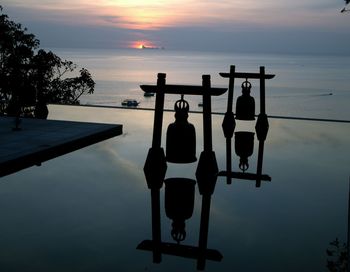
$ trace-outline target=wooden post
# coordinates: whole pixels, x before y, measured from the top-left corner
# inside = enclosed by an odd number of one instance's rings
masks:
[[[161,227],[160,204],[160,188],[154,186],[151,190],[151,196],[152,218],[152,228],[153,252],[153,263],[160,263],[162,258],[161,255]],[[164,89],[166,78],[166,74],[162,73],[158,73],[157,84],[158,91],[156,95],[155,108],[154,122],[152,144],[152,150],[161,150],[162,125],[163,120],[164,100]],[[154,169],[154,171],[159,171],[159,169]]]
[[[265,68],[264,66],[260,66],[260,114],[266,114],[265,101]]]
[[[230,69],[229,87],[228,93],[228,97],[227,112],[233,112],[233,104],[234,86],[234,82],[235,76],[234,78],[235,70],[235,66],[231,64]]]
[[[227,118],[231,124],[226,124],[227,126],[231,125],[233,126],[233,130],[226,134],[228,134],[229,135],[225,135],[226,139],[226,169],[227,173],[231,173],[232,171],[232,138],[235,126],[235,121],[233,113],[233,106],[234,86],[234,82],[235,66],[231,64],[230,69],[229,87],[228,94],[228,99],[227,110],[225,118]],[[230,175],[226,175],[226,180],[227,184],[231,184],[232,183],[232,179]]]
[[[208,152],[212,151],[212,130],[211,109],[211,104],[210,87],[211,89],[210,75],[204,75],[202,76],[203,96],[203,122],[204,140],[203,138],[204,144],[204,152]]]
[[[199,254],[197,262],[197,270],[204,270],[206,261],[205,253],[207,248],[208,233],[211,195],[205,192],[202,197],[202,202],[200,224],[200,229],[198,246],[199,250]],[[212,151],[211,112],[211,98],[209,92],[211,86],[210,77],[209,75],[202,75],[203,97],[203,131],[204,151],[201,153],[206,154]]]
[[[161,252],[161,226],[160,205],[160,190],[158,189],[151,189],[151,198],[152,220],[152,230],[153,252],[153,262],[156,263],[160,263],[162,259]]]
[[[211,108],[211,97],[210,92],[211,84],[209,75],[203,75],[203,133],[204,149],[200,157],[196,173],[199,190],[202,195],[202,202],[198,248],[199,252],[197,262],[197,270],[204,270],[206,261],[206,254],[208,237],[211,196],[214,190],[216,182],[218,170],[215,154],[212,147],[212,131]]]
[[[260,187],[261,186],[262,176],[262,168],[263,162],[264,144],[264,140],[259,140],[258,154],[257,167],[257,172],[256,187]]]
[[[163,119],[164,101],[164,90],[166,79],[166,74],[164,73],[158,73],[157,84],[157,89],[155,105],[154,125],[153,130],[152,148],[160,148],[161,146],[162,124]]]
[[[206,254],[208,237],[209,225],[210,210],[211,200],[211,194],[207,194],[202,196],[202,202],[201,213],[200,226],[199,241],[198,246],[199,250],[199,254],[197,262],[197,269],[200,270],[204,270],[206,262]]]

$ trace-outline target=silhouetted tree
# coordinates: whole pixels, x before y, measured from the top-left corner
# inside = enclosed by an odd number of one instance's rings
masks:
[[[345,243],[341,244],[337,237],[333,242],[330,243],[330,247],[326,250],[328,258],[327,261],[327,267],[330,272],[344,272],[348,271],[348,251],[347,244]]]
[[[79,98],[84,94],[93,94],[95,84],[88,70],[82,68],[78,73],[75,71],[77,67],[73,62],[62,59],[50,51],[48,52],[39,48],[39,40],[32,34],[27,33],[27,29],[22,27],[22,25],[11,21],[0,6],[0,114],[15,115],[21,114],[23,115],[35,113],[40,118],[44,117],[42,110],[45,111],[46,103],[75,104],[79,104]]]

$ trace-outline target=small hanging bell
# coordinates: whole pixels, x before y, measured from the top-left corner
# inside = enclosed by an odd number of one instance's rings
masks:
[[[166,161],[174,163],[191,163],[197,161],[196,154],[196,137],[195,130],[194,126],[187,121],[188,116],[189,106],[188,102],[184,100],[182,95],[181,100],[176,101],[174,108],[175,108],[175,122],[169,125],[167,130],[166,147]]]
[[[239,169],[240,168],[244,173],[249,167],[248,158],[253,154],[254,146],[254,132],[240,131],[235,133],[235,151],[236,155],[240,157]]]
[[[172,220],[172,226],[171,235],[173,239],[179,243],[186,239],[185,222],[186,220],[192,217],[194,207],[195,189],[195,180],[190,179],[186,178],[169,178],[164,181],[165,185],[165,201],[164,199],[165,206],[166,216]]]
[[[247,80],[242,83],[241,88],[242,86],[242,95],[237,98],[236,107],[236,119],[241,120],[255,120],[255,103],[254,98],[250,96],[251,87],[251,83]]]

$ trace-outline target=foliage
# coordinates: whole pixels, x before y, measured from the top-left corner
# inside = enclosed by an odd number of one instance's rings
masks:
[[[75,71],[77,67],[73,62],[62,59],[50,51],[48,52],[39,48],[39,40],[32,34],[27,33],[27,29],[22,27],[22,25],[12,21],[2,12],[2,8],[0,5],[0,114],[14,115],[19,113],[24,114],[39,102],[42,104],[52,103],[71,104],[79,104],[79,98],[84,94],[93,94],[95,84],[89,71],[83,68],[78,72]]]
[[[348,261],[348,253],[347,244],[345,243],[341,244],[337,237],[336,240],[330,243],[330,248],[327,249],[327,256],[330,257],[327,261],[327,267],[330,272],[340,272],[344,271],[345,272],[347,271]]]

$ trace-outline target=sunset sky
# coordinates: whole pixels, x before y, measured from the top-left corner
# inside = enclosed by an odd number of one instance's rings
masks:
[[[201,0],[65,0],[2,0],[3,12],[9,15],[11,19],[22,24],[41,41],[41,47],[54,47],[117,48],[138,47],[142,44],[147,46],[164,47],[168,49],[174,49],[252,52],[285,53],[297,53],[350,54],[350,13],[339,13],[346,3],[342,0],[267,0],[263,1],[251,0],[219,0],[213,1]]]

